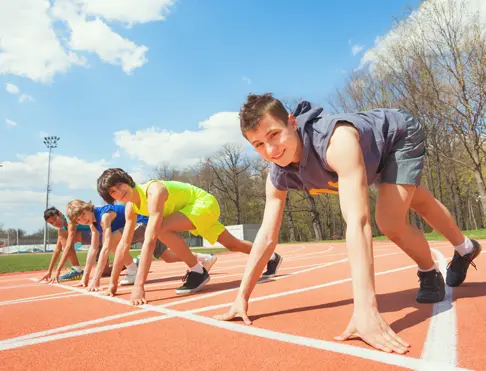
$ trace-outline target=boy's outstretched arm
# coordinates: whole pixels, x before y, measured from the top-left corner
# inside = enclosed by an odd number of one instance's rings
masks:
[[[64,238],[59,235],[58,236],[58,237],[55,249],[52,255],[48,270],[44,276],[40,279],[39,278],[39,282],[45,281],[49,282],[51,279],[52,272],[56,263],[58,258],[62,251],[62,244],[66,242],[65,238]]]
[[[338,174],[339,182],[339,197],[343,216],[346,222],[346,242],[351,271],[354,302],[354,312],[347,329],[335,340],[345,340],[357,334],[366,342],[376,348],[388,352],[406,353],[408,344],[394,333],[378,311],[375,293],[372,242],[372,231],[371,227],[366,169],[360,144],[359,133],[350,123],[337,124],[327,150],[327,163]]]
[[[125,208],[125,225],[121,239],[117,246],[110,279],[110,283],[108,288],[107,295],[114,296],[116,293],[118,286],[119,277],[121,273],[124,263],[124,256],[129,252],[131,245],[136,224],[137,215],[134,213],[131,202],[128,202]]]
[[[98,291],[103,271],[108,261],[110,250],[110,244],[112,236],[111,224],[116,216],[116,213],[112,212],[108,212],[102,215],[101,222],[103,243],[96,267],[95,274],[88,288],[88,291]],[[96,252],[98,251],[99,245],[98,243],[97,247]],[[96,230],[98,234],[100,231]],[[93,256],[94,261],[95,256]],[[92,229],[95,229],[93,226]]]
[[[147,304],[144,293],[144,285],[151,265],[153,253],[160,229],[162,225],[164,208],[168,195],[167,189],[161,183],[152,183],[148,189],[150,197],[148,201],[148,210],[150,215],[145,232],[143,245],[142,246],[139,265],[130,300],[133,305]]]
[[[90,226],[91,234],[91,243],[88,252],[84,269],[84,272],[82,280],[80,284],[83,288],[84,287],[88,286],[89,279],[92,268],[95,262],[96,256],[98,252],[99,248],[100,232],[92,225]]]
[[[76,232],[76,226],[73,222],[68,222],[67,230],[68,234],[65,245],[55,275],[55,277],[51,279],[50,283],[59,283],[59,277],[62,269],[65,263],[68,258],[69,253],[74,250],[74,243]]]
[[[249,255],[243,278],[235,301],[229,311],[225,314],[213,316],[215,319],[224,320],[230,320],[237,316],[241,316],[246,324],[252,324],[247,314],[249,298],[265,267],[276,247],[284,209],[286,200],[287,191],[278,190],[271,182],[269,174],[266,184],[266,200],[264,214],[262,224],[258,232]]]

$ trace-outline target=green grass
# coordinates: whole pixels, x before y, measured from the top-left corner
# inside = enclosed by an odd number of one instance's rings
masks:
[[[20,272],[31,271],[40,271],[47,270],[51,259],[51,253],[33,253],[29,254],[0,255],[0,273]],[[464,234],[468,237],[475,239],[486,239],[486,229],[476,230],[465,231]],[[228,251],[224,248],[192,248],[192,252],[211,253],[216,254]],[[436,232],[426,233],[427,240],[431,241],[435,240],[442,241],[446,239]],[[77,254],[81,265],[84,266],[86,259],[87,252],[80,252]],[[131,250],[130,254],[134,257],[140,254],[140,250]],[[373,238],[378,241],[385,240],[388,239],[383,236]],[[341,242],[344,240],[327,240],[319,242]],[[113,262],[113,254],[110,254],[110,262]],[[314,241],[310,242],[304,242],[307,243],[317,243]]]
[[[6,254],[0,256],[0,273],[22,272],[31,271],[42,271],[47,270],[51,259],[52,253],[28,253],[24,254]],[[211,253],[215,254],[228,251],[224,248],[192,248],[192,252]],[[77,252],[78,258],[81,266],[84,266],[88,252]],[[135,257],[140,254],[140,250],[131,250],[130,254]],[[113,263],[113,254],[110,254],[109,261]],[[69,266],[69,263],[65,263],[65,267]]]

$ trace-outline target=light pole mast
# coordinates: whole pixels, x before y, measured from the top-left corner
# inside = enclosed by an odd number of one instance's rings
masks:
[[[46,192],[46,205],[45,209],[46,209],[50,206],[48,206],[49,202],[50,182],[50,170],[51,154],[52,148],[57,148],[57,142],[59,141],[60,137],[54,136],[47,136],[49,137],[44,137],[44,143],[49,150],[48,161],[47,183]],[[47,225],[47,221],[45,221],[44,232],[44,253],[47,249],[47,230],[48,232]]]

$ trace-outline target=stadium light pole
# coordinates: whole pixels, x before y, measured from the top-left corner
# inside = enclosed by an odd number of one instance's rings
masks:
[[[47,183],[46,192],[46,205],[45,209],[46,209],[50,206],[48,206],[49,202],[50,182],[50,170],[51,152],[53,148],[57,148],[57,142],[59,141],[60,137],[54,136],[46,136],[48,137],[44,137],[44,143],[49,150],[48,161]],[[44,252],[46,252],[47,248],[47,232],[48,230],[47,225],[47,221],[45,221],[44,232]]]

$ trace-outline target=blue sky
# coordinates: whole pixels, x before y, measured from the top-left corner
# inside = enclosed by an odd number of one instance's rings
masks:
[[[281,99],[303,98],[323,104],[335,88],[344,82],[347,73],[359,67],[364,54],[375,45],[376,39],[390,32],[393,16],[400,16],[408,5],[415,7],[419,1],[364,1],[351,0],[339,2],[309,1],[300,3],[284,1],[117,0],[100,5],[93,0],[17,0],[13,3],[0,0],[0,163],[0,224],[32,231],[42,227],[47,165],[43,134],[61,136],[58,148],[53,151],[52,204],[63,210],[72,197],[100,202],[95,190],[95,180],[105,167],[122,167],[133,173],[138,181],[146,180],[152,166],[161,161],[187,165],[216,150],[228,141],[245,144],[238,132],[237,111],[249,92],[272,92]]]

